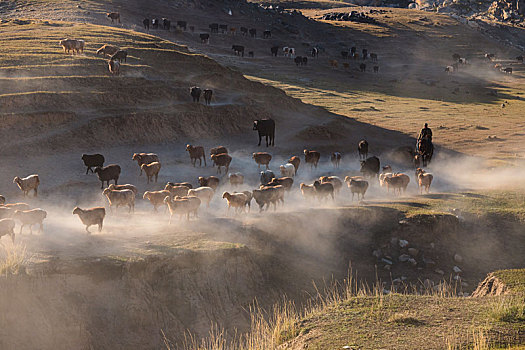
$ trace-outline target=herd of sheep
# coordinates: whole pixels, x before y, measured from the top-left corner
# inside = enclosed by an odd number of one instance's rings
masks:
[[[144,192],[142,198],[151,204],[155,212],[162,207],[169,211],[171,224],[173,216],[186,217],[188,221],[192,217],[198,217],[198,211],[201,206],[209,207],[221,183],[227,179],[231,188],[236,188],[244,184],[245,176],[241,173],[228,173],[232,157],[224,146],[220,146],[210,149],[210,157],[219,175],[223,166],[227,176],[202,176],[198,178],[199,187],[195,188],[188,182],[168,182],[162,190]],[[359,143],[358,149],[361,160],[361,176],[346,176],[343,181],[339,176],[322,176],[316,179],[311,184],[299,183],[299,189],[304,198],[321,202],[328,199],[334,200],[340,193],[345,182],[352,196],[352,202],[356,193],[358,201],[363,199],[370,185],[369,181],[379,179],[379,185],[400,195],[406,190],[411,178],[404,173],[393,173],[391,166],[384,166],[379,175],[379,160],[376,156],[367,158],[368,143],[364,140]],[[285,194],[293,191],[294,179],[298,172],[302,161],[299,156],[292,156],[286,163],[279,166],[280,177],[270,170],[272,155],[266,152],[256,152],[251,155],[258,168],[265,167],[260,173],[260,186],[252,191],[224,192],[221,197],[227,202],[228,213],[232,208],[237,213],[249,211],[253,200],[258,205],[261,212],[273,206],[274,210],[285,202]],[[131,184],[118,185],[118,181],[121,173],[121,168],[117,163],[104,166],[105,158],[100,154],[83,154],[82,159],[86,168],[86,175],[90,171],[96,174],[101,182],[102,195],[107,199],[110,211],[125,206],[130,213],[134,212],[136,199],[139,194],[138,188]],[[26,225],[32,234],[33,225],[39,225],[40,231],[43,231],[43,222],[47,216],[47,211],[38,208],[32,209],[25,203],[6,203],[5,196],[0,196],[0,236],[9,235],[14,242],[16,221],[20,223],[20,235]],[[136,162],[140,170],[139,177],[144,172],[147,178],[147,183],[157,182],[161,164],[158,155],[153,153],[134,153],[131,159]],[[78,215],[88,233],[90,226],[98,226],[98,231],[102,230],[106,212],[105,207],[97,207],[86,209],[75,207],[72,214]],[[37,197],[40,180],[38,175],[34,174],[23,178],[15,177],[13,181],[26,197],[32,192]],[[194,167],[199,159],[199,165],[206,164],[204,147],[200,146],[187,145],[186,150]],[[434,176],[418,167],[416,177],[421,193],[429,190]],[[321,158],[320,152],[313,150],[304,150],[304,163],[316,169]],[[330,159],[335,170],[339,167],[342,157],[340,152],[332,152]]]

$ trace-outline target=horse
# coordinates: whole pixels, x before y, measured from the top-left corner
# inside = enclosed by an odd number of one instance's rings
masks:
[[[424,167],[428,165],[431,161],[433,154],[434,149],[433,144],[430,138],[429,137],[425,137],[418,141],[418,142],[416,146],[416,154],[419,154],[421,158],[422,163]]]

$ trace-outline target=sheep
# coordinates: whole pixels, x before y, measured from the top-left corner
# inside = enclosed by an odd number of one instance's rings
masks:
[[[221,174],[221,167],[225,167],[225,173],[228,173],[229,167],[232,160],[232,158],[230,155],[226,154],[222,153],[224,154],[215,154],[211,156],[212,159],[217,166],[218,168],[216,173]]]
[[[5,235],[9,235],[11,238],[13,244],[14,244],[15,236],[14,227],[15,229],[15,222],[14,220],[9,218],[5,218],[0,220],[0,237],[4,236]]]
[[[110,184],[108,187],[108,189],[113,190],[121,190],[128,189],[134,192],[135,196],[136,195],[138,194],[138,190],[137,187],[131,184],[127,184],[121,185]]]
[[[286,163],[288,164],[282,165],[280,166],[280,170],[282,178],[283,177],[294,177],[296,172],[295,169],[294,165],[290,163]]]
[[[84,40],[66,39],[64,39],[59,42],[61,46],[62,46],[65,53],[69,53],[69,51],[72,51],[73,55],[76,51],[77,54],[83,51],[85,44]]]
[[[133,191],[128,189],[124,190],[111,190],[107,188],[102,192],[109,202],[110,210],[111,211],[113,206],[115,206],[117,211],[119,206],[123,206],[125,205],[129,207],[129,212],[134,212],[135,200],[135,196]]]
[[[294,181],[293,178],[289,177],[282,177],[280,178],[274,178],[267,184],[264,186],[269,186],[274,187],[279,185],[283,186],[283,187],[286,191],[290,191],[292,187]],[[260,186],[264,187],[263,185]]]
[[[333,152],[331,156],[331,161],[334,167],[335,168],[339,168],[342,157],[341,153],[339,152]]]
[[[390,172],[384,172],[379,175],[379,182],[381,187],[387,187],[387,191],[389,192],[389,187],[386,182],[386,178],[392,177],[394,174]]]
[[[194,196],[200,199],[202,203],[206,203],[206,207],[209,208],[212,199],[215,191],[210,187],[200,187],[195,189],[190,189],[187,194],[189,196]]]
[[[106,45],[104,45],[96,51],[97,56],[102,53],[103,56],[107,56],[106,55],[110,56],[114,55],[118,50],[119,52],[119,48],[115,46],[104,44]]]
[[[271,154],[270,154],[266,152],[257,152],[252,154],[252,158],[254,159],[258,166],[259,171],[261,166],[261,165],[265,165],[267,170],[269,170],[269,164],[272,158]]]
[[[155,179],[155,184],[158,180],[158,175],[160,171],[161,167],[161,163],[159,162],[153,162],[149,164],[142,164],[141,168],[145,173],[147,177],[147,182],[149,185],[150,181],[153,181],[153,176]]]
[[[29,191],[33,190],[34,192],[34,197],[37,197],[38,193],[38,187],[40,183],[39,177],[37,174],[33,174],[24,178],[16,177],[14,178],[13,183],[17,184],[19,188],[23,191],[24,195],[24,197],[27,196]]]
[[[32,233],[32,226],[36,224],[40,225],[39,231],[43,233],[43,221],[47,216],[47,212],[41,209],[37,208],[38,209],[24,210],[15,210],[14,214],[13,214],[12,218],[20,222],[21,226],[19,234],[21,234],[24,226],[29,226],[31,235]]]
[[[246,205],[248,206],[248,210],[250,213],[251,209],[251,201],[253,198],[253,193],[250,191],[249,191],[245,190],[247,191],[242,191],[242,193],[244,193],[246,195],[247,199]]]
[[[123,59],[126,63],[127,61],[127,51],[125,50],[118,50],[115,54],[110,57],[110,60],[113,61],[117,61],[117,59],[120,63]]]
[[[157,213],[159,207],[163,205],[164,205],[164,198],[167,196],[172,196],[171,192],[168,190],[163,190],[159,191],[148,191],[144,192],[143,197],[143,199],[147,200],[153,205],[155,213],[156,211]]]
[[[316,197],[320,200],[324,199],[326,197],[331,196],[333,201],[334,199],[335,201],[334,192],[334,187],[331,182],[322,183],[318,180],[316,180],[313,185],[315,189],[316,193]]]
[[[234,193],[230,194],[229,192],[224,192],[222,198],[227,200],[228,208],[228,214],[231,207],[235,208],[235,212],[237,213],[241,211],[245,212],[245,208],[247,204],[248,198],[245,193]]]
[[[211,187],[214,191],[217,189],[220,182],[220,179],[214,176],[210,176],[208,177],[199,177],[198,180],[200,186],[205,187]]]
[[[189,152],[190,158],[191,161],[193,166],[195,167],[197,158],[199,161],[199,166],[202,166],[202,159],[204,160],[204,164],[206,167],[206,161],[204,147],[200,146],[194,146],[190,144],[186,145],[186,151]]]
[[[244,184],[244,175],[240,173],[230,173],[229,176],[229,180],[230,184],[232,187]]]
[[[301,192],[304,198],[309,199],[315,198],[316,196],[316,191],[314,185],[308,185],[304,183],[301,183],[300,186]]]
[[[110,13],[106,13],[106,16],[111,19],[111,22],[118,21],[118,23],[121,23],[120,18],[120,13],[118,12],[112,12]]]
[[[394,175],[390,177],[386,177],[384,180],[386,183],[388,190],[391,186],[393,189],[395,194],[397,188],[397,190],[400,196],[402,192],[405,192],[410,180],[409,176],[405,174],[394,174]]]
[[[310,151],[305,149],[303,152],[304,152],[305,158],[305,163],[310,164],[311,168],[315,167],[316,169],[320,158],[320,153],[316,151]]]
[[[101,189],[105,188],[104,187],[104,182],[107,182],[108,187],[109,185],[109,181],[114,180],[116,186],[118,184],[118,180],[120,176],[121,171],[121,167],[116,164],[112,164],[104,167],[96,167],[94,172],[96,173],[98,177],[101,182]]]
[[[270,170],[260,171],[260,181],[261,185],[265,185],[270,182],[274,177],[275,179],[275,174]]]
[[[297,174],[298,168],[299,170],[300,162],[301,162],[299,157],[297,156],[292,156],[288,161],[288,163],[292,164],[294,166],[295,170],[295,174]]]
[[[274,205],[274,210],[276,210],[277,203],[280,202],[284,203],[284,187],[280,185],[273,187],[261,187],[263,188],[253,190],[253,197],[259,206],[261,213],[266,205],[266,210],[268,210],[271,203]]]
[[[143,175],[142,174],[142,170],[141,166],[144,164],[148,164],[154,162],[159,162],[159,158],[157,154],[151,153],[134,153],[132,157],[132,161],[137,161],[137,163],[140,169],[140,173],[139,176]]]
[[[188,195],[188,191],[191,190],[186,186],[180,186],[172,185],[169,183],[167,183],[164,189],[165,190],[169,191],[172,196],[172,197],[181,196],[181,197],[186,196]]]
[[[219,146],[210,149],[210,157],[211,159],[213,155],[224,154],[228,154],[228,150],[223,146]],[[214,161],[212,165],[213,167],[215,166],[215,162]],[[213,159],[212,160],[213,162]]]
[[[104,156],[100,154],[95,154],[91,155],[87,154],[83,154],[81,159],[83,160],[84,164],[87,167],[86,172],[86,176],[90,170],[93,174],[94,173],[92,168],[98,166],[102,167],[105,161]]]
[[[359,197],[361,194],[361,200],[363,200],[366,192],[369,186],[369,185],[368,181],[355,179],[347,176],[346,178],[345,176],[345,181],[352,194],[352,201],[354,200],[354,196],[356,192],[358,196],[358,200],[359,202]]]
[[[169,196],[165,196],[164,203],[168,206],[170,213],[169,225],[171,224],[173,215],[175,214],[179,214],[181,219],[183,215],[186,215],[188,222],[190,219],[190,214],[193,213],[195,217],[198,217],[198,210],[201,203],[200,199],[196,197],[180,197],[178,196],[173,199]]]
[[[8,203],[10,204],[5,204],[2,206],[0,207],[3,207],[15,210],[29,210],[30,208],[30,206],[28,204],[24,203]]]
[[[338,194],[343,186],[343,181],[337,176],[323,176],[319,178],[319,181],[322,183],[330,183],[333,185],[334,189],[334,194]]]
[[[73,215],[78,215],[82,223],[86,226],[85,230],[90,234],[89,227],[94,225],[98,225],[98,232],[101,232],[103,226],[103,222],[106,214],[105,207],[96,207],[88,209],[82,209],[79,207],[75,207],[73,211]]]
[[[4,205],[6,201],[6,198],[2,195],[0,195],[0,205]]]
[[[421,194],[423,193],[423,188],[428,194],[432,182],[433,180],[433,175],[429,173],[426,173],[423,169],[419,168],[416,171],[416,173],[420,190]]]

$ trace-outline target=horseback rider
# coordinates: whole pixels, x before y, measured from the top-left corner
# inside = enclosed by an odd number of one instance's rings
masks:
[[[419,136],[418,137],[418,142],[425,138],[428,138],[429,141],[432,142],[432,130],[429,128],[427,123],[425,123],[424,127],[420,132]]]

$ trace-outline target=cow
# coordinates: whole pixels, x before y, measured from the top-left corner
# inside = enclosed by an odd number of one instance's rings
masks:
[[[158,29],[159,21],[159,19],[157,18],[153,19],[152,19],[151,23],[152,25],[152,29]]]
[[[254,120],[253,130],[258,130],[259,141],[258,146],[260,146],[263,135],[266,137],[266,146],[274,146],[275,130],[275,121],[272,119],[264,119],[260,120]]]
[[[341,51],[341,55],[343,59],[348,59],[349,52],[347,51]]]
[[[511,74],[513,73],[513,69],[509,67],[506,68],[505,69],[504,67],[503,72],[507,74]]]
[[[363,55],[362,59],[365,60],[367,59],[368,54],[368,50],[366,49],[362,49],[362,57]]]
[[[373,66],[373,71],[374,73],[378,73],[379,71],[379,66],[375,65],[377,66]]]
[[[244,57],[244,46],[238,45],[232,45],[232,49],[236,55]]]
[[[246,36],[248,33],[248,28],[244,27],[240,27],[240,29],[241,35]]]
[[[118,21],[118,23],[121,23],[120,18],[120,13],[118,12],[110,12],[112,13],[107,13],[107,17],[111,19],[112,23],[114,23],[114,21]]]
[[[361,166],[360,172],[365,176],[370,177],[374,177],[378,176],[380,169],[380,162],[378,158],[374,156],[369,158],[365,160],[360,162]]]
[[[365,63],[361,63],[359,67],[361,72],[366,72],[366,65]]]
[[[120,75],[120,62],[112,59],[108,61],[108,67],[111,74],[116,75]]]
[[[228,25],[222,24],[221,23],[218,27],[221,31],[222,35],[223,34],[227,31],[228,27]]]
[[[206,105],[210,105],[213,93],[214,92],[210,89],[206,89],[203,91],[204,95],[205,103]]]
[[[368,156],[368,142],[365,140],[361,140],[358,145],[358,149],[359,157],[360,161],[362,158],[363,160],[367,158]]]
[[[143,25],[145,30],[149,30],[150,26],[150,20],[149,18],[145,18],[143,21]]]
[[[202,91],[200,87],[194,86],[190,88],[190,93],[192,97],[194,103],[195,102],[199,102],[201,93]]]
[[[185,31],[187,30],[187,22],[185,21],[177,21],[177,27]]]
[[[521,56],[517,56],[516,59],[517,61],[523,63],[524,61],[523,55],[519,55]]]
[[[257,33],[256,29],[252,28],[249,30],[249,33],[251,38],[255,38],[256,36],[256,31]]]
[[[314,47],[313,49],[312,47],[311,53],[311,57],[315,57],[314,58],[318,57],[319,52],[318,48]]]
[[[303,65],[303,57],[301,56],[297,56],[294,60],[295,64],[298,66]]]
[[[164,30],[168,30],[169,31],[171,27],[171,21],[165,18],[162,19],[163,23],[163,28]]]
[[[220,24],[214,23],[210,24],[209,26],[211,33],[218,33],[219,25]]]
[[[350,51],[352,56],[356,53],[357,50],[355,46],[352,46]]]
[[[202,43],[209,43],[210,34],[206,33],[202,33],[199,35],[201,42]]]
[[[119,60],[117,61],[122,62],[122,60],[127,61],[127,51],[125,50],[118,50],[115,54],[111,56],[110,60],[114,61],[115,60]]]
[[[271,47],[271,55],[277,57],[279,49],[279,46],[275,46]]]
[[[377,62],[377,54],[375,53],[370,53],[370,57],[372,61],[373,62]]]
[[[265,30],[263,33],[263,39],[271,38],[271,31],[269,30]]]

